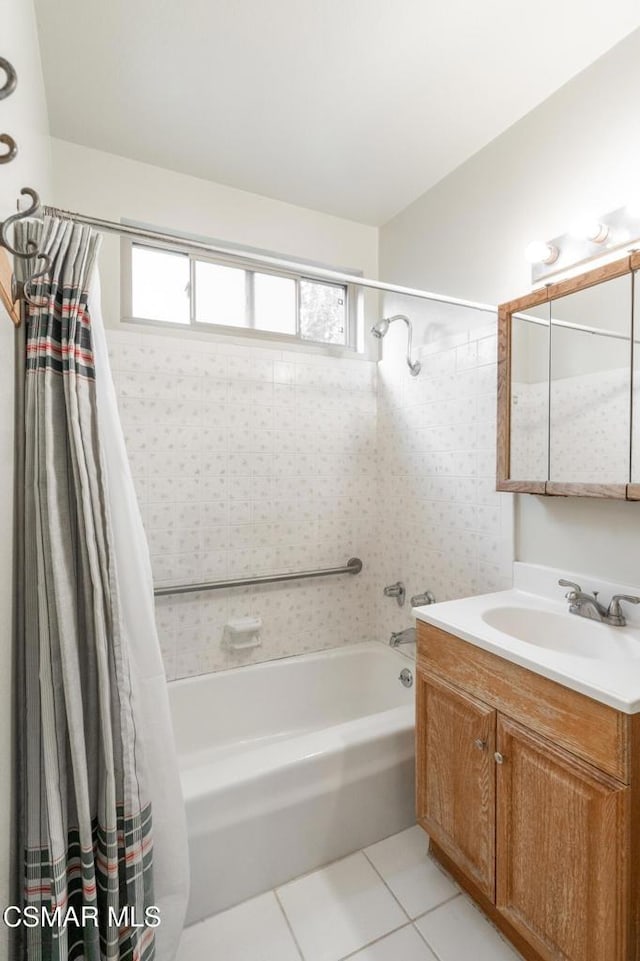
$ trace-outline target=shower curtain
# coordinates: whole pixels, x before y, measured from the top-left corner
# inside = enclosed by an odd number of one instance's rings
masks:
[[[186,909],[188,882],[186,831],[166,688],[154,618],[152,581],[148,553],[126,454],[108,362],[96,262],[100,237],[90,228],[54,218],[16,225],[18,244],[34,238],[53,266],[32,292],[43,306],[28,308],[24,408],[24,485],[21,509],[23,568],[18,579],[18,693],[21,847],[24,852],[22,905],[36,907],[41,921],[36,927],[20,927],[21,958],[40,961],[173,961]]]

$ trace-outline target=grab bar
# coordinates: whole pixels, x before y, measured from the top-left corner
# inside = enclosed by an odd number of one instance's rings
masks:
[[[192,584],[183,584],[155,587],[154,596],[162,596],[231,588],[266,584],[334,575],[349,574],[359,574],[363,568],[363,564],[360,558],[353,557],[348,560],[346,565],[341,567],[275,574],[271,574],[245,578],[231,579]]]

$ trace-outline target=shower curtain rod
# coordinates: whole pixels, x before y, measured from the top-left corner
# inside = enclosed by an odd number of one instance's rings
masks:
[[[221,255],[242,260],[254,264],[301,273],[308,277],[404,295],[488,313],[497,314],[497,307],[414,288],[388,283],[327,268],[307,265],[285,259],[227,247],[220,244],[207,243],[145,228],[140,228],[50,206],[43,206],[43,212],[48,215],[69,219],[94,227],[100,231],[166,244],[179,245],[187,251]]]
[[[567,329],[605,338],[621,340],[629,342],[632,336],[620,332],[558,319],[551,319],[551,322],[543,318],[524,313],[513,313],[511,319],[517,319],[540,326]],[[633,337],[633,343],[639,342],[638,338]]]

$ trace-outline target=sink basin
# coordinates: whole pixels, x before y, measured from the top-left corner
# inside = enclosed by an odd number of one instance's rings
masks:
[[[640,657],[640,642],[623,628],[615,628],[577,616],[527,607],[504,606],[486,609],[481,616],[485,623],[501,632],[535,647],[577,657],[595,660],[626,660]]]
[[[584,585],[587,592],[598,590],[606,600],[614,594],[640,595],[640,586],[598,581],[591,577],[517,562],[514,571],[514,587],[507,590],[443,601],[414,609],[416,618],[432,628],[460,639],[624,713],[640,715],[640,606],[624,611],[629,620],[625,627],[615,627],[569,613],[569,605],[561,602],[558,581],[568,577]],[[425,645],[430,644],[428,631],[422,635]]]

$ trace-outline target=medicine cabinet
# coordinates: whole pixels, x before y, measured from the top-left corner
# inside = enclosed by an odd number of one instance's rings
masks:
[[[616,262],[541,289],[498,307],[498,381],[497,490],[554,495],[570,495],[640,500],[640,351],[634,349],[640,329],[640,253],[634,253]]]

